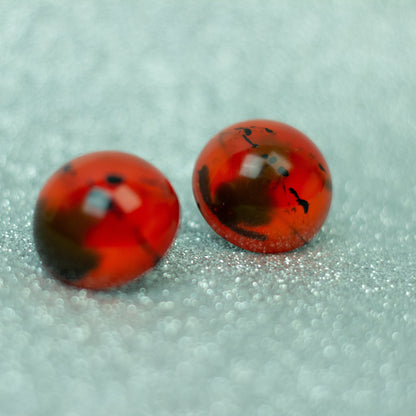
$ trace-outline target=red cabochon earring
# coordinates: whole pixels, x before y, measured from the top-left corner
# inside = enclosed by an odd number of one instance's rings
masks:
[[[250,120],[230,126],[220,132],[208,142],[197,159],[193,175],[193,192],[200,211],[213,230],[231,243],[242,248],[256,252],[271,253],[283,252],[295,249],[310,241],[323,225],[329,211],[332,194],[332,184],[328,166],[322,154],[310,139],[299,131],[283,123],[265,120]]]
[[[34,237],[36,248],[45,267],[55,277],[67,283],[83,288],[102,289],[119,286],[139,276],[153,267],[165,253],[174,239],[179,223],[179,203],[174,190],[163,174],[153,166],[141,158],[126,153],[111,151],[105,151],[83,155],[69,162],[53,174],[45,184],[39,195],[34,214]]]

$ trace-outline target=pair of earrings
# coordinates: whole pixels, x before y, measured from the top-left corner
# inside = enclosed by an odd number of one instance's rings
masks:
[[[41,190],[34,213],[34,237],[36,248],[45,267],[52,275],[65,282],[79,287],[101,289],[119,286],[141,275],[153,267],[166,252],[174,239],[179,223],[180,209],[178,199],[172,186],[161,172],[143,159],[130,154],[113,151],[102,151],[81,156],[69,162],[52,175]],[[332,194],[331,177],[325,160],[318,148],[302,132],[282,123],[264,120],[251,120],[233,125],[221,131],[208,142],[196,161],[192,182],[196,203],[207,222],[219,235],[239,247],[256,252],[274,253],[292,250],[310,241],[322,226],[328,214]]]

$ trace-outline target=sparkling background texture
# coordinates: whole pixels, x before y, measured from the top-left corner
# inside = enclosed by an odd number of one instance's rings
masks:
[[[243,1],[73,0],[69,2],[0,0],[0,416],[169,415],[191,416],[414,415],[416,404],[416,118],[416,3],[412,1]],[[154,164],[170,178],[182,203],[182,225],[175,244],[158,266],[144,278],[116,291],[100,292],[74,289],[51,279],[42,268],[32,240],[32,215],[38,192],[50,174],[67,161],[85,152],[112,149],[134,153]],[[261,255],[240,250],[217,237],[200,216],[192,197],[191,178],[194,161],[207,140],[227,125],[251,118],[269,118],[290,124],[306,133],[324,153],[333,175],[334,197],[330,215],[320,234],[308,245],[289,254]]]

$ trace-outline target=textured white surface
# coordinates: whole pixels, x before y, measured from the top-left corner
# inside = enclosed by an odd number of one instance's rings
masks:
[[[80,416],[85,415],[258,415],[414,415],[416,404],[416,187],[415,183],[416,127],[416,4],[411,1],[326,2],[322,1],[97,1],[44,2],[0,0],[0,415]],[[101,293],[73,289],[53,280],[42,270],[32,242],[31,219],[37,194],[47,177],[63,163],[85,152],[112,148],[135,153],[155,164],[172,180],[182,202],[182,226],[176,242],[165,259],[143,279],[115,292]],[[204,222],[192,199],[190,180],[194,160],[207,140],[223,127],[238,121],[259,117],[283,121],[305,132],[320,147],[330,166],[335,186],[331,213],[321,233],[307,246],[289,254],[264,256],[243,251],[219,239]]]

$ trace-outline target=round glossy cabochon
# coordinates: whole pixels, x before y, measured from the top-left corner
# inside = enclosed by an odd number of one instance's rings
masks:
[[[97,289],[102,289],[121,285],[137,277],[154,266],[167,250],[173,241],[179,223],[179,205],[177,197],[171,185],[161,172],[143,159],[126,153],[110,151],[85,154],[67,163],[50,177],[39,194],[34,216],[34,237],[37,250],[45,267],[56,277],[75,286]]]
[[[329,211],[332,194],[332,183],[328,166],[321,152],[307,136],[290,126],[279,122],[264,120],[250,120],[233,125],[221,131],[209,141],[197,159],[193,175],[193,192],[200,211],[210,226],[221,236],[230,242],[242,248],[256,252],[273,253],[292,250],[305,244],[318,232],[325,220]]]

